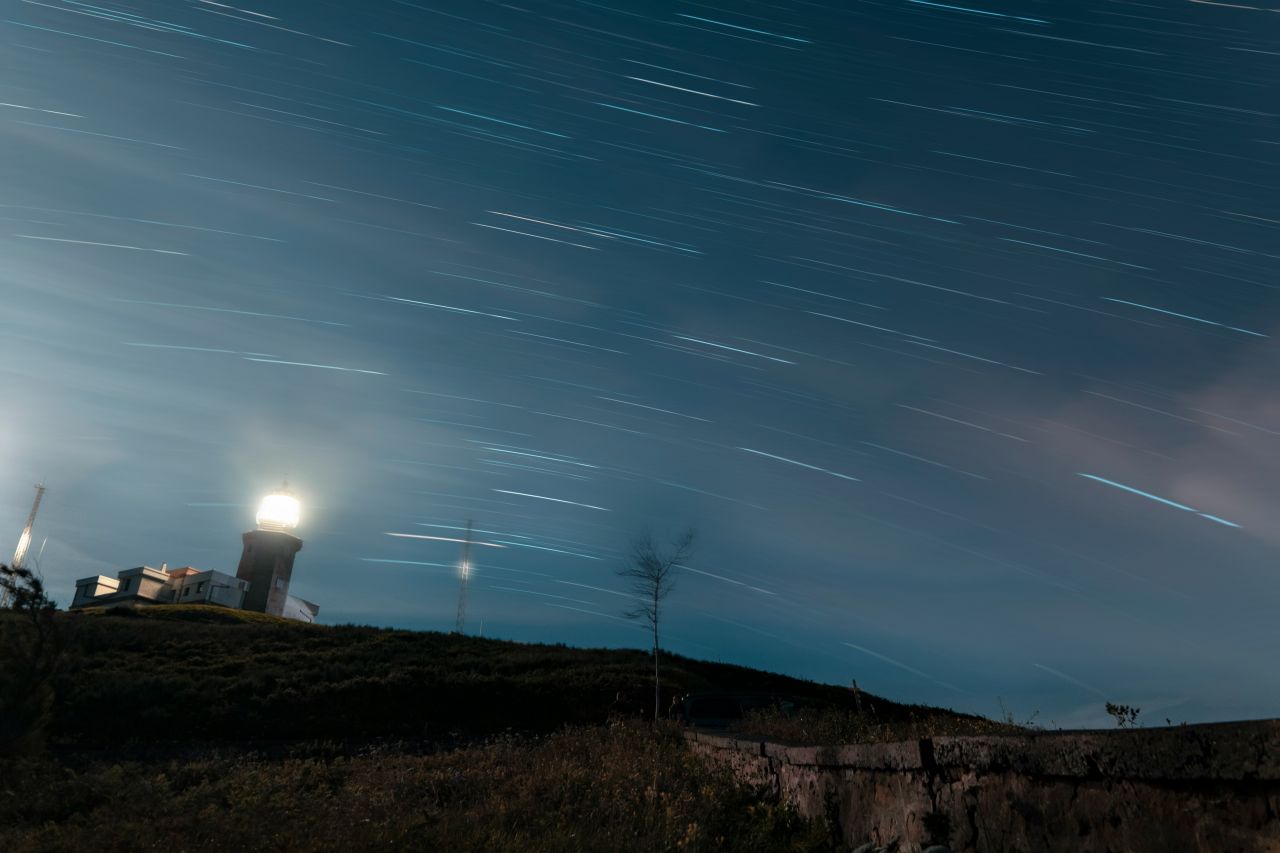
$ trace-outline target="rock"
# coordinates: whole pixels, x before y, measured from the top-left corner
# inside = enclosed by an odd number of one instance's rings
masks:
[[[877,847],[874,843],[870,842],[853,849],[852,853],[875,853]]]
[[[921,853],[952,853],[951,849],[948,847],[940,845],[935,845],[924,849]]]

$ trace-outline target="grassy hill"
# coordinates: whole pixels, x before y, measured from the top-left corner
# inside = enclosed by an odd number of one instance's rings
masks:
[[[841,849],[824,820],[804,821],[774,793],[750,790],[688,749],[676,726],[629,719],[652,707],[651,660],[645,652],[517,643],[439,633],[307,625],[257,614],[200,606],[170,606],[147,609],[45,614],[33,623],[29,614],[0,612],[0,736],[15,707],[47,720],[50,749],[0,758],[0,851],[258,850],[319,851],[383,850],[655,851],[664,850],[824,851]],[[763,734],[784,737],[910,737],[918,726],[987,727],[992,721],[862,695],[876,710],[868,721],[848,690],[754,670],[673,656],[664,660],[664,693],[710,690],[763,691],[789,696],[802,712],[752,721]],[[8,709],[40,635],[66,649],[52,681]],[[634,715],[616,713],[619,692]]]
[[[56,682],[57,698],[50,735],[54,744],[82,747],[129,743],[289,740],[444,739],[506,732],[549,732],[564,726],[603,724],[620,692],[628,709],[652,708],[652,663],[648,654],[638,650],[584,649],[556,645],[528,644],[448,634],[345,626],[307,625],[258,614],[201,606],[173,606],[135,610],[94,611],[57,615],[71,633],[71,654]],[[852,708],[853,699],[846,689],[735,666],[670,656],[663,659],[664,694],[710,689],[767,691],[784,694],[812,707]],[[882,720],[951,713],[872,697]]]

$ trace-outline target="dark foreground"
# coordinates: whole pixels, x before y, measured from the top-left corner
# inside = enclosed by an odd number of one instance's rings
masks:
[[[410,755],[372,751],[350,756],[327,754],[324,745],[297,746],[298,757],[268,758],[238,752],[168,761],[30,760],[0,765],[0,849],[13,853],[32,851],[239,850],[337,851],[640,851],[687,850],[802,851],[831,849],[825,823],[804,820],[773,798],[756,793],[689,751],[677,730],[631,722],[533,737],[502,737],[483,744],[433,755]]]

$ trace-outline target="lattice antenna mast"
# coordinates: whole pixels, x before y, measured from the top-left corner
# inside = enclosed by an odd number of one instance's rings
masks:
[[[20,537],[10,567],[16,569],[21,568],[26,557],[31,541],[33,528],[46,487],[42,484],[37,484],[35,498],[25,526]],[[8,591],[0,591],[0,607],[6,607],[10,604]]]
[[[36,495],[24,529],[21,535],[11,564],[11,568],[21,568],[27,554],[32,537],[32,531],[46,487],[42,484],[35,485]]]
[[[471,563],[472,529],[473,522],[468,520],[459,569],[459,594],[455,628],[455,632],[460,634],[464,632],[467,602],[468,583],[472,567]]]

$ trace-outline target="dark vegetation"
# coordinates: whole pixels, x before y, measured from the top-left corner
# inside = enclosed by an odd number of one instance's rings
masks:
[[[885,716],[869,709],[860,710],[838,707],[809,706],[787,714],[779,709],[763,709],[748,713],[738,728],[739,733],[783,743],[830,746],[863,743],[895,742],[938,737],[1026,733],[1027,729],[1020,725],[926,708],[911,708]]]
[[[0,730],[9,740],[0,747],[0,850],[274,849],[279,850],[832,850],[826,827],[802,820],[770,794],[746,789],[687,749],[675,726],[651,722],[652,658],[647,652],[525,644],[448,634],[304,624],[201,605],[63,613],[38,596],[16,611],[0,611]],[[962,719],[941,710],[899,704],[836,687],[671,655],[662,666],[665,695],[704,690],[751,691],[784,695],[800,707],[796,717],[754,720],[775,727],[858,714],[857,706],[874,703],[876,725]],[[811,727],[779,737],[868,734],[870,729]]]
[[[551,732],[567,725],[599,725],[614,711],[642,716],[651,708],[652,660],[648,652],[527,644],[441,633],[308,625],[256,614],[199,606],[170,606],[148,609],[57,613],[56,621],[74,629],[73,656],[52,681],[58,695],[49,730],[50,742],[58,748],[120,748],[131,744],[278,741],[438,740],[505,733]],[[750,690],[788,695],[803,705],[854,707],[850,691],[739,667],[668,655],[662,671],[666,696],[697,690]],[[872,697],[878,714],[886,720],[947,711],[898,704]],[[614,708],[617,693],[623,693],[623,708]],[[17,616],[0,614],[0,624]]]
[[[96,763],[81,768],[34,762],[0,775],[0,849],[12,853],[43,851],[228,850],[353,851],[635,851],[691,850],[800,851],[829,849],[825,828],[801,820],[790,809],[735,785],[729,777],[703,765],[672,728],[631,723],[566,731],[538,738],[503,737],[483,745],[429,756],[396,754],[316,755],[269,760],[244,756],[211,756],[180,761]]]
[[[41,752],[54,709],[56,676],[66,665],[72,625],[56,613],[55,606],[45,592],[41,579],[30,570],[0,565],[0,599],[8,603],[9,611],[0,613],[0,756],[33,754]]]

